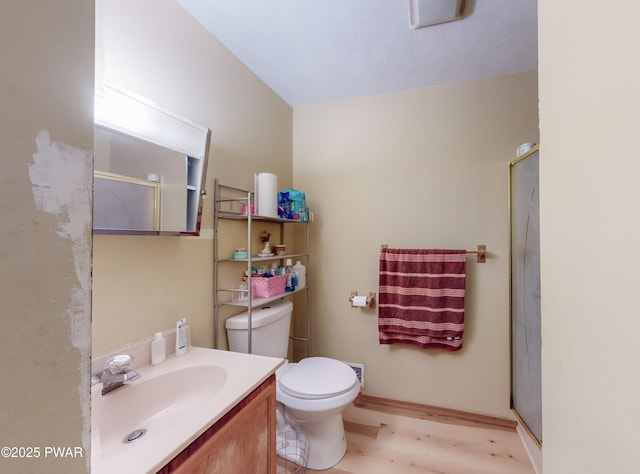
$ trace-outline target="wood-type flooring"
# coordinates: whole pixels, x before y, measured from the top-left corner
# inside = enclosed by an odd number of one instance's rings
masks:
[[[334,467],[326,471],[298,470],[310,474],[318,472],[329,474],[536,474],[518,435],[513,426],[500,426],[500,418],[496,424],[433,413],[369,403],[357,401],[342,413],[343,415],[348,446],[346,456]],[[293,472],[280,466],[279,473]]]

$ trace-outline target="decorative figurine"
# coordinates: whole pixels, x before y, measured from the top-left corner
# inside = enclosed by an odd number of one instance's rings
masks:
[[[273,254],[271,250],[269,242],[271,234],[269,233],[265,230],[260,236],[260,241],[265,244],[264,249],[257,255],[260,256],[265,257],[269,256],[273,256]]]

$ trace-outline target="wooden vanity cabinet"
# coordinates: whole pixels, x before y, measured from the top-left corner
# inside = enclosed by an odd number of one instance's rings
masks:
[[[158,472],[164,474],[174,473],[179,474],[276,474],[276,426],[275,415],[276,407],[275,376],[274,374],[250,394],[206,431]]]

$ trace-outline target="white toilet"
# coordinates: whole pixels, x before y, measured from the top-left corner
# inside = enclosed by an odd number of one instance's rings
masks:
[[[309,357],[297,363],[287,363],[276,372],[276,397],[278,402],[284,406],[285,420],[278,419],[279,424],[287,423],[304,434],[309,442],[309,452],[306,467],[316,470],[329,469],[340,461],[344,455],[347,447],[342,418],[342,412],[356,397],[360,390],[360,385],[355,373],[348,365],[333,359],[322,357]],[[276,357],[286,358],[288,346],[290,322],[293,306],[290,301],[278,301],[259,309],[252,311],[252,353]],[[226,326],[230,351],[247,353],[247,344],[248,314],[245,312],[227,319]]]

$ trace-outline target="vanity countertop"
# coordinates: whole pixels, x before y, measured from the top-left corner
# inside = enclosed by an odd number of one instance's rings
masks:
[[[101,383],[92,388],[92,425],[91,472],[95,474],[128,473],[151,473],[159,470],[268,378],[284,363],[283,359],[238,353],[228,351],[194,347],[190,347],[186,355],[177,357],[173,354],[168,355],[166,361],[156,366],[147,365],[137,368],[141,378],[104,395],[100,394]],[[134,430],[144,428],[149,431],[142,437],[131,443],[123,443],[124,438]],[[155,404],[160,407],[157,413],[153,412]],[[209,373],[215,379],[214,383],[209,380]]]

